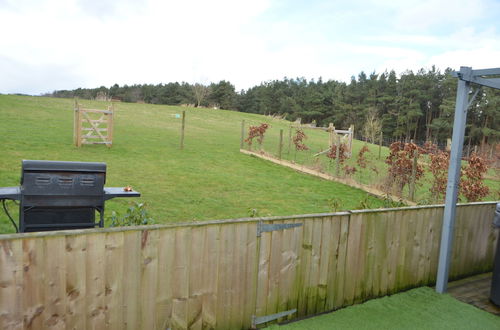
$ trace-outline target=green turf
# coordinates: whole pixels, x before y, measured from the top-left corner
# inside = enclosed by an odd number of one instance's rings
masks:
[[[260,216],[314,213],[333,211],[332,199],[338,200],[339,210],[384,206],[384,202],[356,189],[303,174],[239,152],[241,125],[243,118],[248,123],[268,122],[275,128],[287,128],[291,123],[258,115],[223,110],[201,109],[142,104],[118,103],[116,107],[113,148],[108,149],[101,145],[87,145],[80,148],[73,147],[73,100],[9,95],[0,95],[0,122],[1,142],[0,163],[0,186],[19,186],[21,159],[36,159],[74,161],[98,161],[108,163],[106,186],[131,186],[142,193],[140,200],[147,203],[151,214],[158,223],[184,222],[188,221],[245,217],[255,212]],[[131,201],[123,198],[106,202],[107,216],[113,210],[123,213]],[[186,126],[185,149],[179,150],[181,120],[174,115],[179,113],[186,111]],[[0,211],[0,233],[12,232],[12,227]],[[104,109],[108,104],[104,102],[82,100],[83,106]],[[11,208],[17,217],[15,206],[11,204]]]
[[[462,329],[500,329],[500,318],[496,316],[461,302],[446,294],[440,295],[430,288],[424,287],[387,297],[371,300],[363,304],[353,306],[330,313],[281,326],[274,325],[268,329],[281,330],[293,329],[302,330],[309,329],[313,330],[330,329]]]

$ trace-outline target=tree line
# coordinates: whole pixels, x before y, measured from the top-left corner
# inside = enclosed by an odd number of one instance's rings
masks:
[[[185,104],[197,107],[214,107],[222,109],[232,109],[243,112],[281,115],[292,121],[300,118],[303,123],[314,122],[319,125],[325,126],[332,122],[336,127],[345,128],[354,123],[367,139],[375,139],[381,130],[384,137],[398,140],[431,141],[441,144],[451,137],[457,84],[457,79],[450,76],[451,68],[442,72],[433,66],[430,70],[422,69],[415,72],[409,70],[397,75],[394,70],[368,74],[362,72],[348,83],[332,80],[296,78],[268,81],[248,89],[237,92],[232,84],[225,80],[207,85],[178,82],[154,85],[128,85],[120,86],[116,84],[109,88],[102,86],[98,88],[54,91],[46,96],[94,99],[99,95],[125,102],[142,102],[154,104],[180,105]],[[489,88],[481,87],[468,112],[466,135],[466,143],[474,145],[499,142],[500,137],[500,91]]]

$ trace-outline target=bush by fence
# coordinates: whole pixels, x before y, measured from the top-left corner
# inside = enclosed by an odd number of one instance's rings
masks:
[[[283,217],[242,219],[178,225],[166,225],[24,234],[0,235],[0,328],[69,328],[164,329],[211,328],[226,329],[249,328],[267,315],[292,310],[289,319],[319,313],[413,287],[435,283],[443,209],[442,205]],[[450,278],[456,278],[491,270],[497,236],[491,225],[495,203],[471,203],[458,207]]]

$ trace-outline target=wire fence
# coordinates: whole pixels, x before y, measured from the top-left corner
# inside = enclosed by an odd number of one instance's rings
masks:
[[[360,133],[354,130],[352,144],[345,135],[336,135],[333,139],[328,127],[314,127],[281,121],[270,121],[265,123],[267,127],[261,136],[257,135],[253,138],[249,134],[250,130],[261,126],[263,122],[242,122],[240,148],[251,151],[261,153],[279,160],[289,161],[320,173],[324,173],[336,178],[353,181],[358,184],[370,187],[389,194],[398,196],[402,199],[424,204],[442,202],[441,197],[434,196],[430,191],[433,179],[428,170],[430,162],[429,155],[420,155],[415,162],[410,179],[403,185],[397,183],[394,178],[387,173],[389,165],[385,162],[389,154],[389,146],[395,142],[407,142],[395,139],[384,137],[372,143]],[[467,157],[474,151],[478,151],[478,147],[465,146],[463,156]],[[424,169],[424,176],[419,180],[415,178],[416,167]],[[339,156],[338,145],[344,145],[346,160]],[[486,151],[494,156],[494,146],[489,146]],[[424,147],[425,141],[411,141],[419,146]],[[447,144],[438,144],[438,148],[446,150]],[[342,127],[340,131],[347,131],[348,127]],[[491,172],[493,176],[496,176],[495,172]]]

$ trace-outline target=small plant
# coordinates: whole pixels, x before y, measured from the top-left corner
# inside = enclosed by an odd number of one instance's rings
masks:
[[[385,163],[389,165],[388,172],[389,176],[388,185],[389,187],[396,183],[397,193],[402,195],[403,188],[414,180],[415,184],[423,175],[423,169],[420,164],[416,163],[415,169],[413,168],[415,159],[416,157],[418,160],[418,154],[421,153],[421,149],[416,144],[412,143],[395,142],[390,145],[390,153],[385,162]]]
[[[360,202],[360,203],[357,208],[358,209],[370,209],[371,207],[369,199],[367,193]]]
[[[365,168],[367,167],[367,160],[365,154],[367,152],[369,152],[369,150],[367,146],[365,144],[361,149],[358,154],[358,158],[357,158],[356,162],[359,167],[364,169]]]
[[[135,202],[134,205],[130,206],[123,217],[119,217],[117,213],[113,210],[110,220],[110,226],[113,227],[131,226],[140,225],[145,225],[154,224],[154,219],[149,216],[146,207],[145,203],[141,203]]]
[[[254,217],[259,217],[260,215],[259,216],[259,211],[257,209],[253,208],[249,208],[248,211],[249,216],[253,218]]]
[[[264,137],[264,135],[266,131],[269,127],[269,125],[265,123],[263,123],[259,126],[250,126],[249,129],[248,138],[244,141],[248,143],[248,144],[250,148],[251,148],[253,141],[254,138],[257,138],[257,141],[261,147]]]
[[[336,198],[331,198],[327,200],[329,210],[330,210],[333,212],[338,212],[342,207],[342,202],[340,199]]]
[[[430,157],[430,163],[429,167],[431,174],[432,172],[433,180],[432,185],[430,189],[432,196],[435,201],[443,201],[444,196],[446,192],[447,182],[447,177],[450,157],[449,153],[437,149],[433,153],[429,153]]]
[[[295,150],[297,151],[304,150],[309,150],[309,146],[308,148],[303,142],[303,140],[307,139],[307,135],[301,129],[297,129],[295,134],[292,140],[295,146]]]
[[[460,191],[462,195],[466,198],[468,202],[473,202],[478,201],[485,197],[489,192],[489,188],[484,185],[484,175],[487,171],[488,167],[485,160],[479,156],[474,154],[468,159],[468,165],[460,171],[463,177],[460,183]]]

